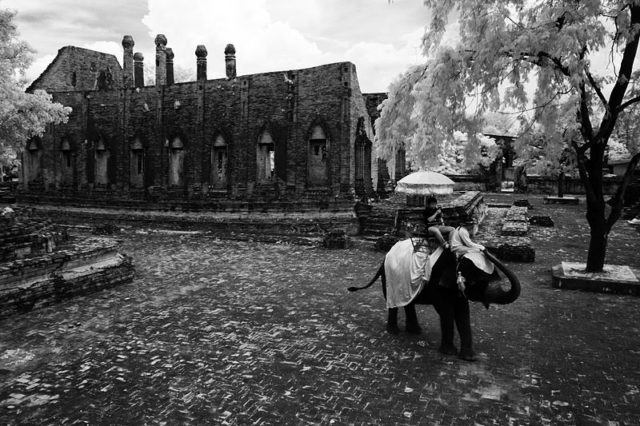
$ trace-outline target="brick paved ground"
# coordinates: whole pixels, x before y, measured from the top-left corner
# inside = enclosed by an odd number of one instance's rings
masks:
[[[349,295],[344,288],[367,281],[383,256],[364,249],[331,251],[310,247],[217,240],[209,235],[124,234],[124,250],[134,255],[138,273],[135,283],[0,321],[0,423],[5,424],[426,424],[522,424],[631,425],[640,423],[640,362],[639,298],[555,290],[550,287],[550,266],[563,259],[582,260],[586,249],[586,223],[580,206],[543,206],[540,198],[532,199],[536,214],[551,214],[557,228],[531,227],[537,254],[536,264],[512,264],[524,284],[522,296],[515,304],[486,311],[479,304],[471,307],[479,362],[472,364],[436,353],[439,335],[436,315],[429,306],[418,311],[426,333],[421,337],[391,336],[384,331],[384,305],[378,289]],[[620,222],[613,231],[609,261],[640,267],[637,256],[639,235]]]

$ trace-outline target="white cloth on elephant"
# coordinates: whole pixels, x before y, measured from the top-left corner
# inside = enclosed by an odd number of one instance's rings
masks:
[[[385,270],[387,293],[387,308],[394,308],[406,306],[418,295],[423,288],[425,283],[425,275],[427,280],[430,275],[433,265],[442,252],[441,247],[430,255],[422,251],[415,251],[411,238],[397,242],[386,255],[384,264]]]
[[[443,252],[442,246],[438,246],[436,250],[428,256],[428,259],[424,267],[424,271],[423,280],[428,283],[430,278],[433,267]]]
[[[470,237],[468,230],[463,227],[459,227],[451,233],[450,239],[451,249],[458,258],[463,257],[467,258],[473,262],[476,267],[488,274],[493,274],[494,270],[494,265],[482,252],[485,248],[483,245],[473,242]]]

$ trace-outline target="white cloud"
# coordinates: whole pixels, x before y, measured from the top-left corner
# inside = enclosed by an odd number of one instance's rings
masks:
[[[390,28],[380,24],[390,18],[386,14],[378,15],[377,23],[371,16],[360,16],[353,11],[353,4],[349,2],[311,0],[303,2],[292,0],[237,0],[233,2],[213,2],[206,0],[192,0],[187,7],[179,9],[172,0],[149,0],[149,12],[143,20],[152,38],[158,33],[165,34],[175,54],[176,67],[195,68],[195,46],[204,43],[208,50],[208,77],[215,78],[224,76],[224,61],[223,50],[227,43],[233,43],[237,51],[238,74],[246,74],[309,67],[337,61],[351,61],[356,64],[362,91],[384,91],[393,77],[420,59],[419,48],[422,24],[409,28]],[[396,21],[405,16],[403,9],[394,9]],[[384,6],[383,12],[388,12],[386,1],[376,6]],[[145,57],[152,58],[155,52],[147,51]],[[370,28],[371,33],[362,33],[362,27]]]
[[[194,52],[197,44],[205,44],[209,52],[208,74],[211,79],[224,76],[224,46],[232,42],[237,48],[238,74],[244,74],[301,68],[348,60],[356,64],[362,91],[384,91],[392,79],[410,65],[423,60],[420,54],[420,41],[429,11],[418,0],[396,0],[391,3],[386,0],[237,0],[230,2],[203,0],[192,0],[178,4],[172,0],[95,0],[88,2],[73,0],[58,0],[54,2],[43,0],[2,0],[2,6],[16,9],[18,13],[16,20],[22,37],[37,50],[36,60],[28,72],[28,77],[35,78],[44,70],[60,47],[72,45],[113,53],[121,61],[122,54],[121,41],[124,34],[132,34],[136,44],[134,49],[144,54],[146,67],[154,67],[155,48],[153,40],[158,33],[166,34],[168,45],[174,50],[176,67],[195,71],[196,61]]]

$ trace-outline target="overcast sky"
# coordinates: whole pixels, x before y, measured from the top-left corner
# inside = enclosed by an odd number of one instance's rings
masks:
[[[175,54],[175,64],[192,72],[195,78],[196,58],[194,52],[197,44],[204,44],[208,50],[208,78],[224,77],[224,46],[233,42],[237,51],[238,75],[270,71],[294,69],[341,61],[350,61],[356,64],[360,85],[364,92],[385,91],[391,80],[409,66],[422,61],[420,41],[429,16],[422,0],[329,0],[235,0],[231,1],[199,0],[0,0],[0,7],[13,9],[19,12],[16,19],[21,38],[27,41],[36,51],[36,60],[27,74],[30,79],[36,78],[53,59],[59,48],[70,44],[114,54],[122,62],[122,35],[131,34],[135,41],[134,50],[144,53],[146,67],[153,67],[155,51],[153,41],[157,33],[165,34]]]

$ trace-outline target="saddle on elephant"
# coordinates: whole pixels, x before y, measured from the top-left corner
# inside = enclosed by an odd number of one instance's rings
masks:
[[[414,242],[409,238],[395,244],[387,254],[385,258],[384,267],[387,283],[387,307],[392,308],[403,307],[411,303],[415,298],[423,289],[431,274],[433,267],[444,250],[440,247],[432,251],[418,250],[414,250]]]

